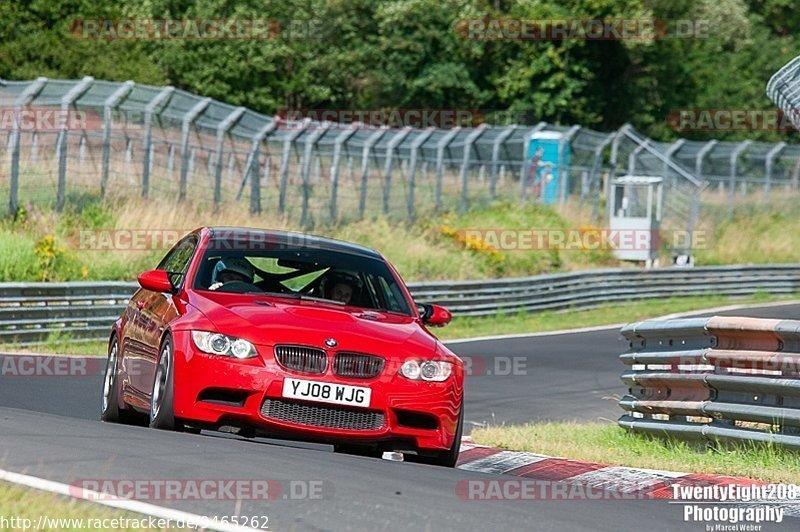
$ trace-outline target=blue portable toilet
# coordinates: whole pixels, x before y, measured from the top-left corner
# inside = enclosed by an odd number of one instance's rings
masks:
[[[559,198],[561,184],[560,179],[568,179],[570,159],[570,150],[565,146],[562,160],[559,160],[559,146],[565,133],[555,131],[540,131],[532,135],[528,150],[528,157],[531,162],[529,180],[529,194],[545,204],[555,203]],[[541,148],[541,153],[537,158],[537,153]],[[536,168],[532,163],[537,161]],[[564,182],[565,187],[569,184]]]

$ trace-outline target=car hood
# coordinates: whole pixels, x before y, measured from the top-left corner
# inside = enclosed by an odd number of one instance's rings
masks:
[[[437,350],[438,341],[413,317],[352,307],[340,307],[334,304],[238,294],[205,292],[191,294],[190,303],[198,308],[212,323],[218,332],[244,338],[259,345],[296,344],[327,348],[326,340],[333,339],[336,343],[335,349],[379,354],[385,357],[397,356],[404,357],[409,355],[430,356]]]

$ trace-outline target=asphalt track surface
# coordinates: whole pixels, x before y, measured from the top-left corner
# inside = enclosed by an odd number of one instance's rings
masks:
[[[104,424],[98,420],[102,371],[86,377],[2,377],[0,384],[0,468],[70,484],[83,479],[265,479],[322,482],[322,499],[282,497],[268,501],[243,501],[239,507],[234,500],[168,500],[147,502],[204,515],[268,515],[270,530],[559,530],[706,530],[703,523],[684,523],[681,506],[662,501],[469,501],[458,498],[455,487],[460,480],[499,478],[495,475],[336,454],[327,446],[259,439],[247,440],[208,431],[198,435],[161,432],[141,427]],[[622,369],[617,357],[625,348],[616,329],[588,332],[460,343],[451,346],[459,355],[472,357],[476,372],[466,383],[466,419],[471,427],[484,423],[518,423],[549,419],[585,420],[616,419],[620,411],[613,400],[624,391],[618,379]],[[720,314],[800,320],[800,304],[724,312]],[[789,517],[782,525],[766,524],[761,530],[797,529],[798,521]],[[508,372],[508,363],[517,363],[517,372]]]

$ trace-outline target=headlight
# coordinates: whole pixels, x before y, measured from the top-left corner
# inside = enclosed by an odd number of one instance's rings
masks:
[[[429,360],[420,362],[412,359],[405,362],[401,367],[399,373],[403,376],[411,380],[422,380],[432,382],[442,382],[448,379],[452,372],[452,363],[444,361],[435,361]]]
[[[192,339],[195,346],[201,351],[209,354],[234,357],[238,359],[252,358],[258,354],[254,345],[248,341],[243,339],[206,331],[191,331]]]

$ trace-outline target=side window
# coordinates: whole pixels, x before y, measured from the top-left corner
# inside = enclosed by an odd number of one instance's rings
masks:
[[[168,272],[173,286],[179,287],[182,283],[185,272],[197,246],[197,238],[195,234],[190,234],[173,247],[162,260],[159,264],[157,268]]]
[[[394,282],[390,286],[384,277],[380,277],[380,283],[383,290],[390,310],[397,312],[407,312],[406,304],[400,303],[404,300],[398,286]]]

